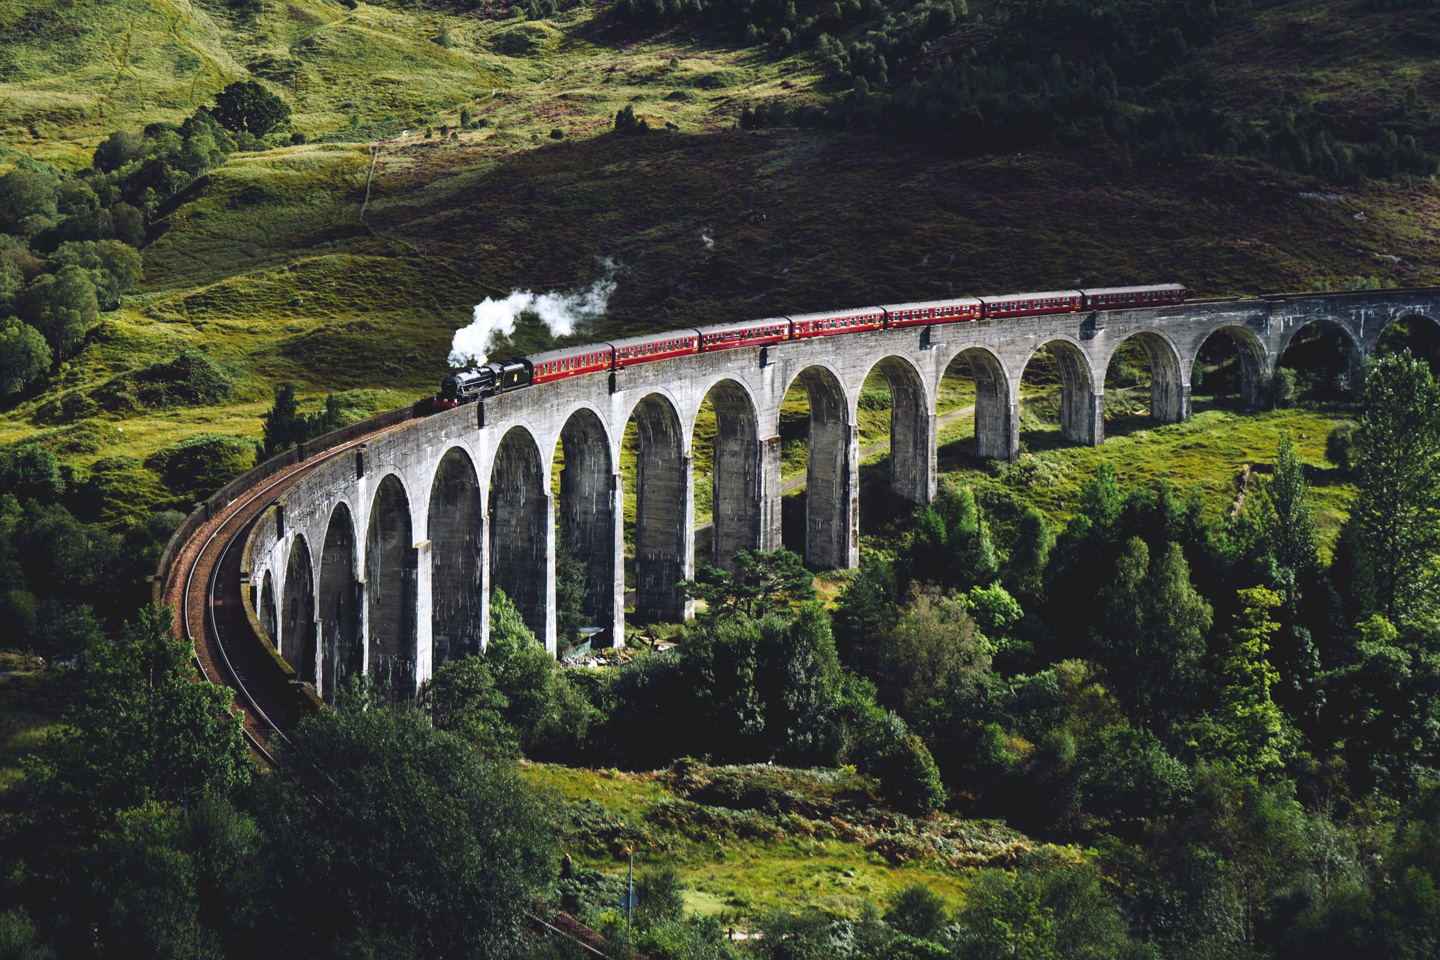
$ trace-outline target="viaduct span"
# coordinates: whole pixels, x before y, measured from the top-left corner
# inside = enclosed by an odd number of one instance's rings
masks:
[[[975,428],[978,455],[1009,460],[1018,454],[1019,386],[1027,363],[1042,346],[1058,358],[1062,381],[1062,435],[1074,444],[1102,444],[1105,370],[1116,348],[1133,337],[1147,352],[1152,372],[1151,414],[1164,423],[1189,416],[1191,368],[1204,342],[1217,333],[1232,340],[1240,358],[1243,400],[1259,404],[1265,379],[1299,329],[1326,320],[1342,330],[1353,362],[1371,353],[1389,323],[1412,317],[1440,320],[1440,288],[1431,289],[1196,301],[1172,306],[900,328],[698,354],[530,387],[425,417],[389,415],[293,451],[282,465],[264,464],[197,508],[162,559],[156,594],[171,596],[187,544],[206,523],[265,482],[264,507],[246,529],[240,573],[252,624],[290,677],[328,701],[343,678],[360,671],[377,671],[395,695],[409,696],[442,662],[485,647],[492,588],[503,588],[550,651],[555,649],[555,546],[558,526],[586,570],[586,616],[615,638],[623,637],[625,597],[621,442],[630,419],[639,428],[638,491],[635,507],[636,622],[682,619],[691,612],[676,584],[694,569],[693,425],[708,395],[718,416],[713,461],[713,561],[723,566],[738,549],[780,546],[781,451],[778,430],[781,402],[793,383],[804,385],[810,406],[805,560],[817,568],[850,568],[858,563],[858,397],[867,375],[878,367],[892,392],[890,483],[894,496],[925,503],[936,493],[936,397],[941,378],[954,360],[966,363],[976,383]]]

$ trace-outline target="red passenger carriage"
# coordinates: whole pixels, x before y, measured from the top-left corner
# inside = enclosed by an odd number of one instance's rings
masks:
[[[1182,284],[1162,284],[1156,285],[1083,289],[1079,292],[1085,297],[1085,309],[1121,309],[1176,304],[1185,302],[1186,289]]]
[[[770,318],[762,320],[702,327],[697,330],[700,340],[701,352],[761,345],[786,341],[790,336],[790,321],[785,318]]]
[[[536,384],[583,374],[610,370],[612,365],[612,350],[607,344],[589,344],[575,347],[550,351],[527,358],[531,364],[531,383]]]
[[[978,320],[982,317],[982,302],[977,298],[962,298],[962,299],[888,305],[881,308],[886,316],[886,326],[890,328]]]
[[[695,330],[667,332],[613,341],[608,345],[614,350],[614,364],[616,368],[672,357],[698,353],[699,333]]]
[[[880,329],[884,327],[884,311],[878,307],[868,307],[849,311],[803,314],[791,317],[791,340]]]
[[[983,305],[983,315],[987,320],[1018,316],[1039,315],[1073,312],[1080,310],[1082,305],[1082,296],[1079,290],[1068,290],[981,297]]]

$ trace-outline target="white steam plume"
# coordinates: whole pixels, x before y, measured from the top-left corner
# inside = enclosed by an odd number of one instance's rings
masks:
[[[488,298],[474,307],[472,323],[455,332],[448,360],[452,367],[484,364],[496,334],[508,336],[514,333],[516,317],[528,310],[534,312],[555,337],[572,333],[580,323],[603,315],[618,284],[613,278],[616,265],[608,259],[602,261],[605,274],[587,289],[568,293],[545,293],[537,295],[528,290],[517,290],[500,300]]]

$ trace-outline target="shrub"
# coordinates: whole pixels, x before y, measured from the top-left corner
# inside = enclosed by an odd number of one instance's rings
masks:
[[[254,465],[257,451],[255,442],[247,438],[212,434],[200,434],[163,448],[146,459],[145,466],[156,473],[166,485],[176,492],[198,499],[218,489]]]
[[[1328,460],[1344,471],[1349,471],[1351,460],[1351,451],[1357,426],[1353,421],[1342,421],[1334,425],[1327,437],[1325,455]]]
[[[883,918],[885,922],[903,934],[922,939],[932,939],[946,921],[946,912],[944,900],[922,883],[914,883],[904,888],[897,895]]]
[[[108,409],[119,410],[149,407],[213,404],[229,398],[233,393],[233,380],[223,369],[200,353],[186,350],[171,360],[158,362],[143,369],[113,378],[94,392],[95,400]]]
[[[877,764],[877,771],[882,792],[891,805],[902,811],[925,816],[942,808],[946,800],[946,793],[933,757],[917,735],[907,734],[882,753]]]

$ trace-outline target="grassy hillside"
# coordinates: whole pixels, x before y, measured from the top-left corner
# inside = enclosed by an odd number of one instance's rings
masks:
[[[737,130],[740,108],[758,102],[827,103],[847,95],[812,48],[744,45],[718,20],[660,21],[620,17],[618,7],[576,5],[539,20],[514,19],[499,7],[318,1],[0,0],[0,170],[39,163],[75,170],[109,131],[184,119],[232,79],[259,78],[295,109],[290,129],[312,142],[237,153],[161,206],[149,226],[143,285],[92,333],[81,353],[0,414],[0,443],[58,430],[48,443],[78,467],[114,454],[141,456],[202,431],[255,437],[274,382],[295,380],[308,403],[337,390],[358,414],[427,394],[443,373],[450,337],[485,295],[581,288],[618,263],[610,312],[576,339],[839,305],[1014,289],[1166,278],[1184,281],[1197,295],[1307,289],[1358,282],[1435,283],[1440,193],[1430,179],[1403,177],[1342,186],[1287,172],[1260,158],[1214,154],[1157,157],[1099,142],[962,158],[898,139],[792,128]],[[1198,76],[1222,108],[1258,117],[1274,105],[1324,111],[1332,128],[1364,141],[1381,121],[1433,141],[1427,38],[1440,37],[1440,14],[1426,10],[1379,12],[1350,3],[1267,2],[1224,20],[1214,40],[1177,60],[1174,76]],[[200,350],[234,377],[233,399],[217,406],[112,409],[94,398],[97,387],[185,349]],[[1041,6],[976,1],[956,28],[908,71],[1035,23]],[[609,132],[616,109],[630,105],[654,130],[636,138]],[[862,18],[840,32],[847,43],[874,26]],[[514,349],[537,349],[545,338],[521,331]],[[465,109],[477,124],[442,137]]]
[[[797,910],[810,904],[841,916],[856,916],[864,901],[885,905],[902,887],[921,882],[951,902],[958,902],[978,866],[1007,866],[1041,848],[1078,863],[1083,854],[1074,848],[1040,844],[999,822],[940,815],[918,821],[876,805],[873,783],[852,770],[798,770],[763,765],[712,767],[684,760],[670,770],[633,774],[532,764],[521,767],[526,780],[551,794],[560,806],[565,829],[560,844],[579,866],[619,875],[625,853],[634,850],[638,870],[650,862],[674,865],[687,882],[686,905],[701,914],[719,916],[743,928],[777,909]]]

